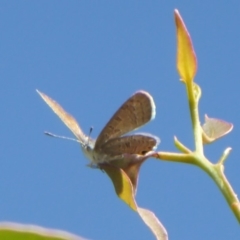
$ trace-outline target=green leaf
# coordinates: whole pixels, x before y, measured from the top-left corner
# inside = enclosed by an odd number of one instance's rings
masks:
[[[177,68],[180,76],[183,82],[193,81],[195,75],[197,70],[197,61],[193,46],[190,35],[187,29],[181,16],[178,11],[179,10],[175,10],[174,12],[176,28],[177,32]]]
[[[1,222],[0,225],[0,239],[5,240],[25,240],[29,239],[34,240],[87,240],[87,239],[67,232],[53,229],[49,229],[41,227],[34,225],[21,224],[10,222]]]
[[[233,124],[219,119],[211,118],[209,118],[206,114],[205,116],[205,122],[202,127],[203,131],[203,143],[206,144],[213,142],[229,133],[233,128]]]
[[[151,230],[156,237],[157,240],[166,240],[168,239],[168,235],[167,232],[164,227],[155,215],[154,213],[146,209],[142,208],[138,208],[138,212],[142,219],[145,223]]]
[[[114,185],[115,191],[119,198],[125,202],[132,210],[137,211],[137,205],[135,201],[134,194],[135,194],[134,191],[132,184],[129,178],[125,172],[120,168],[104,164],[101,167],[108,175],[112,181],[113,185]]]

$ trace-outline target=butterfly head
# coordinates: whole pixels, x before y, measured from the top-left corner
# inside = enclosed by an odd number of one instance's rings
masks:
[[[95,141],[93,139],[87,138],[87,141],[81,143],[81,147],[84,154],[92,163],[93,160],[93,151],[95,143]]]

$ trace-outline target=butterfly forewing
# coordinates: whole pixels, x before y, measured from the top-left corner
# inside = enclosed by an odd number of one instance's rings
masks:
[[[86,144],[88,140],[88,139],[84,133],[83,133],[76,120],[69,114],[55,101],[49,97],[45,94],[37,90],[37,91],[42,98],[47,104],[55,113],[64,123],[72,132],[77,138],[81,144]],[[93,141],[92,139],[89,141]]]
[[[102,145],[111,139],[115,138],[134,130],[145,124],[149,121],[155,117],[155,105],[153,99],[149,93],[142,91],[137,92],[124,103],[113,116],[106,125],[101,132],[99,136],[96,141],[95,148],[93,148],[97,151],[101,149]]]
[[[125,136],[117,138],[111,139],[109,141],[102,145],[101,150],[106,154],[113,157],[119,155],[123,153],[134,154],[138,154],[143,155],[148,152],[154,149],[158,145],[160,141],[158,137],[148,134],[134,134],[136,135]]]

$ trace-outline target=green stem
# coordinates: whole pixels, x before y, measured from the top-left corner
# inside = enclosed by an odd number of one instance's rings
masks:
[[[191,154],[174,153],[166,152],[157,152],[157,155],[155,157],[162,160],[175,162],[186,163],[193,164],[193,159]]]
[[[199,167],[203,170],[211,177],[218,187],[224,196],[229,206],[233,212],[239,223],[240,223],[240,203],[238,199],[236,194],[232,188],[225,175],[223,170],[224,167],[221,162],[220,162],[216,164],[212,164],[209,160],[205,158],[205,156],[200,154],[196,152],[193,152],[189,154],[176,153],[164,152],[158,152],[156,157],[162,160],[182,163],[186,163],[195,165]]]
[[[184,153],[188,154],[191,153],[191,150],[189,149],[180,142],[177,138],[178,137],[174,137],[174,143],[175,145],[178,149],[179,150]]]
[[[198,153],[203,154],[202,132],[202,131],[199,120],[198,103],[199,97],[197,96],[195,96],[194,89],[194,85],[193,81],[187,81],[186,88],[187,88],[188,100],[190,112],[192,123],[194,136],[195,142],[195,148]],[[196,86],[196,90],[198,90],[197,84]],[[197,92],[196,94],[198,94]],[[200,89],[199,90],[200,92]]]
[[[224,167],[221,163],[215,164],[213,164],[204,157],[205,159],[204,161],[199,159],[201,161],[197,161],[197,165],[205,171],[214,181],[224,196],[229,206],[233,212],[239,223],[240,223],[240,204],[236,194],[232,188],[226,177],[224,173]]]

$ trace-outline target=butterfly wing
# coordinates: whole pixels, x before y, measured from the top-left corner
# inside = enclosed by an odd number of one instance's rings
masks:
[[[55,113],[64,123],[72,132],[83,146],[85,144],[89,141],[93,144],[94,140],[92,139],[88,139],[88,138],[83,132],[79,126],[76,120],[69,114],[55,101],[49,97],[45,94],[37,90],[36,90],[38,93],[47,104]]]
[[[108,142],[111,139],[116,138],[136,129],[141,126],[145,124],[149,121],[155,117],[155,104],[153,99],[150,94],[144,91],[138,91],[123,104],[104,127],[96,141],[94,149],[97,151],[99,151],[104,143]]]
[[[148,152],[154,150],[160,142],[159,138],[150,134],[134,134],[136,135],[125,136],[117,138],[111,139],[107,142],[103,144],[101,148],[104,153],[109,156],[110,159],[116,157],[114,156],[120,155],[124,153],[131,154],[135,154],[144,155]]]

